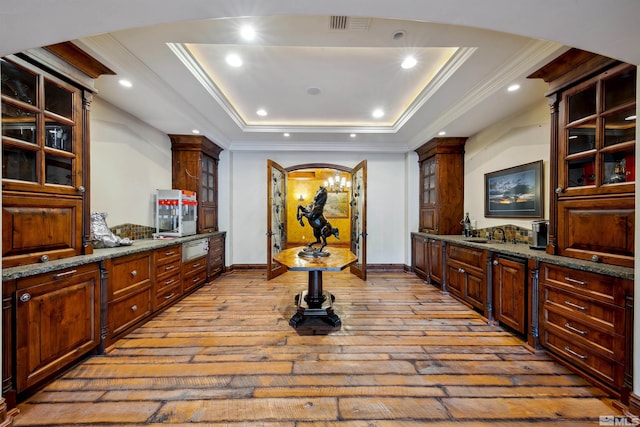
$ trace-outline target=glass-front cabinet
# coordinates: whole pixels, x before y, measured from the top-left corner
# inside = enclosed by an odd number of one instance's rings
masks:
[[[561,169],[559,188],[573,194],[607,193],[625,191],[619,187],[635,183],[635,135],[636,123],[635,100],[636,68],[623,64],[605,72],[567,91],[562,98],[563,109],[561,113],[564,132],[562,136],[563,162],[559,165]]]
[[[81,150],[80,145],[76,143],[81,128],[79,115],[82,109],[82,91],[48,73],[34,71],[28,64],[17,59],[12,61],[1,59],[2,88],[2,134],[3,156],[3,188],[21,190],[31,187],[37,192],[77,194],[76,188],[82,185],[82,178],[77,160]]]
[[[634,262],[635,210],[636,102],[637,70],[635,66],[577,49],[571,49],[533,74],[529,78],[541,78],[549,83],[550,90],[548,96],[551,112],[550,180],[553,191],[550,198],[550,215],[548,253],[628,267],[632,267]]]

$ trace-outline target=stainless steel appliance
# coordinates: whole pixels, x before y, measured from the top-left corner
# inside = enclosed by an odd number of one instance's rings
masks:
[[[183,243],[182,248],[182,254],[183,262],[187,261],[206,255],[209,251],[209,246],[207,238],[203,238]]]
[[[548,241],[548,220],[538,220],[532,222],[532,243],[530,246],[531,249],[546,249]]]
[[[156,190],[156,236],[166,236],[181,237],[196,234],[197,204],[196,193],[192,191],[174,189],[170,190]]]

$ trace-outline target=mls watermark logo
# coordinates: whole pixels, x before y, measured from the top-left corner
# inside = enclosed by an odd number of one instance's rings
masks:
[[[628,416],[599,416],[599,426],[640,426],[640,418],[636,416],[626,417]]]

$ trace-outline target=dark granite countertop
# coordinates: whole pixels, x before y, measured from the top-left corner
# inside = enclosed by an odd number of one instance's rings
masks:
[[[470,238],[459,235],[437,235],[426,233],[416,232],[412,232],[412,234],[452,243],[463,244],[472,247],[484,249],[492,252],[515,256],[545,262],[556,265],[568,267],[580,270],[603,274],[616,277],[634,280],[634,272],[633,268],[623,267],[567,257],[548,254],[543,250],[539,250],[531,249],[528,244],[516,243],[504,243],[492,240],[485,243],[481,243],[470,241]]]
[[[121,246],[110,248],[94,249],[94,254],[76,256],[40,263],[26,265],[2,269],[2,281],[21,278],[64,269],[128,255],[157,249],[173,245],[209,237],[213,235],[224,234],[225,231],[217,232],[172,238],[135,240],[131,246]]]

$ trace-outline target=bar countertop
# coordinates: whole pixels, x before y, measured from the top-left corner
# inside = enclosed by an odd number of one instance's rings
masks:
[[[491,252],[519,257],[571,268],[627,279],[634,280],[634,272],[633,268],[624,267],[561,256],[549,254],[544,250],[531,249],[528,244],[518,243],[505,243],[493,240],[490,240],[483,243],[473,240],[485,240],[471,238],[460,235],[440,235],[418,232],[413,232],[410,234],[451,243],[461,244],[473,247],[487,250]]]
[[[224,231],[210,233],[193,235],[184,237],[135,240],[132,245],[107,248],[94,249],[93,254],[75,256],[51,261],[7,268],[2,268],[2,281],[17,279],[83,265],[120,257],[142,252],[155,250],[161,248],[183,243],[225,233]]]

